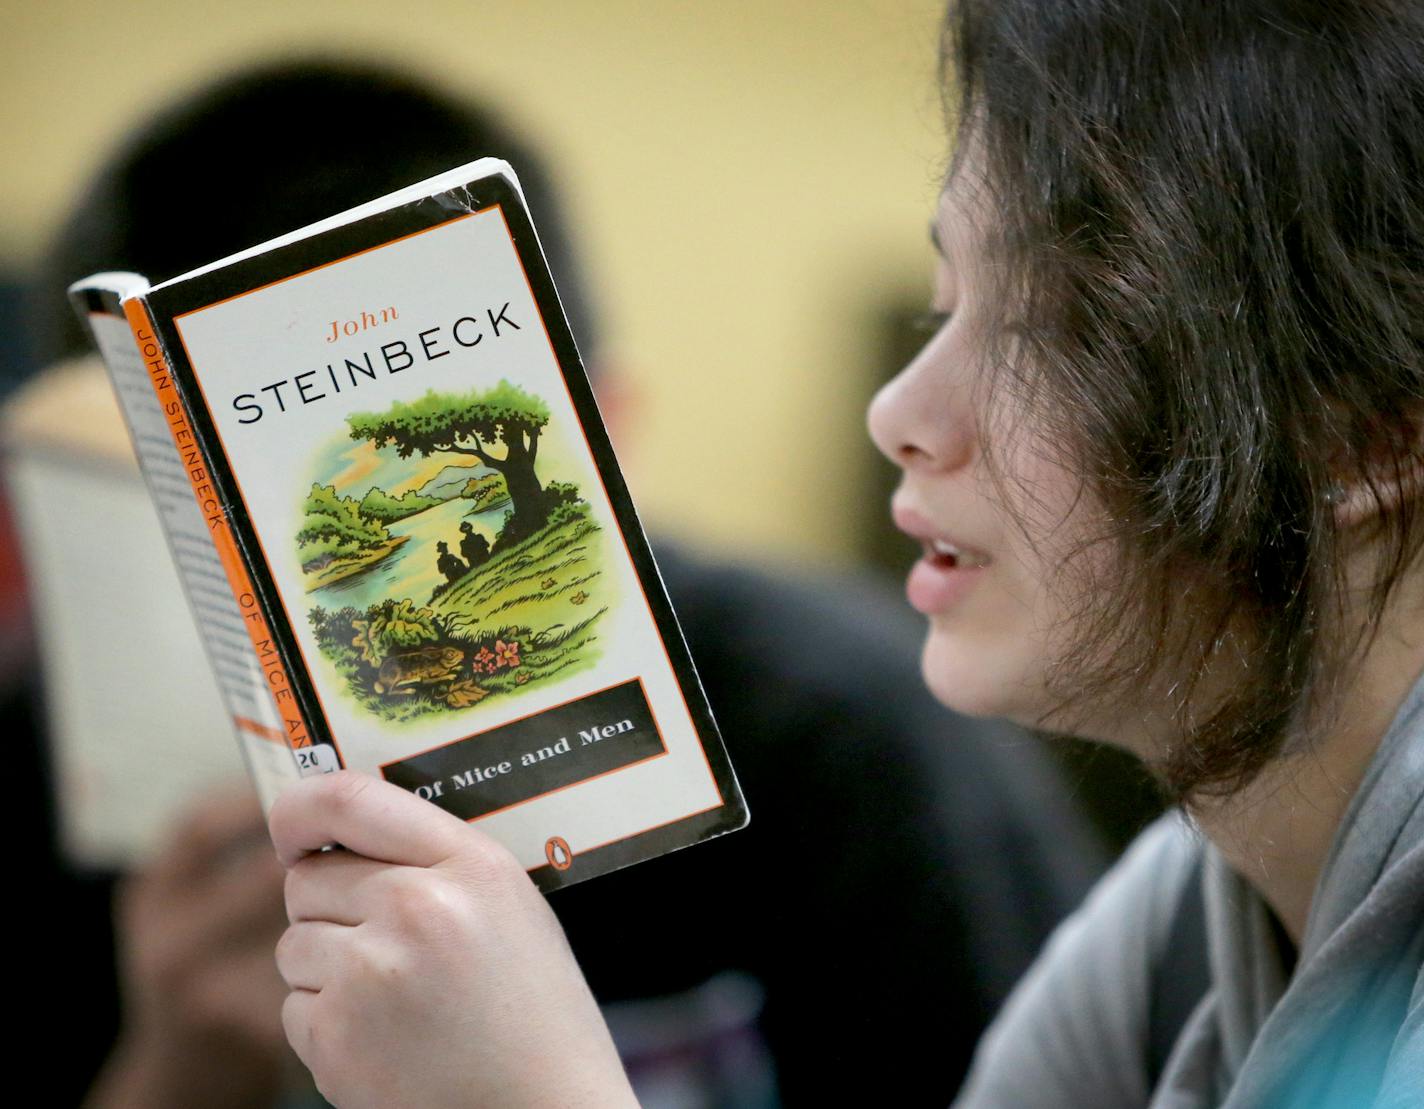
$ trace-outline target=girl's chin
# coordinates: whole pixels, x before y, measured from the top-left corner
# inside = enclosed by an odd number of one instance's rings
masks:
[[[965,716],[1003,719],[1034,731],[1074,736],[1116,747],[1139,757],[1150,766],[1163,758],[1171,723],[1157,717],[1137,703],[1120,704],[1108,715],[1083,717],[1053,698],[1044,686],[1030,680],[1034,672],[1030,660],[992,652],[981,645],[970,645],[931,626],[921,656],[922,677],[931,693],[942,705]]]
[[[1025,683],[1011,672],[1010,660],[995,658],[990,651],[971,648],[960,639],[936,630],[932,623],[922,651],[921,672],[929,691],[943,705],[964,715],[979,717],[1001,717],[1027,724],[1035,716],[1037,707],[1025,703]]]

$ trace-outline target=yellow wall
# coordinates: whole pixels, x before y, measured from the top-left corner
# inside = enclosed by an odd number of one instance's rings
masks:
[[[172,0],[10,0],[0,35],[0,214],[0,250],[22,263],[33,257],[69,193],[107,147],[145,107],[246,60],[315,47],[378,53],[464,91],[489,93],[536,132],[562,168],[591,269],[602,286],[615,350],[641,400],[630,458],[634,493],[651,521],[726,548],[844,560],[856,516],[885,508],[854,504],[867,364],[876,354],[865,313],[891,289],[916,289],[927,260],[924,237],[943,145],[933,73],[939,0],[569,0],[416,3],[393,0],[260,0],[219,6]]]

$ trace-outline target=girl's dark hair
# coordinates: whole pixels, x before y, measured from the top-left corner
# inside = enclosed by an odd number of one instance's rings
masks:
[[[1412,494],[1421,475],[1418,435],[1424,390],[1424,6],[1393,0],[957,0],[948,13],[942,56],[962,153],[972,150],[994,199],[993,252],[1005,263],[997,386],[1018,390],[1104,505],[1114,540],[1133,570],[1094,590],[1117,601],[1093,619],[1056,684],[1092,701],[1170,672],[1189,675],[1170,695],[1186,741],[1172,744],[1159,769],[1180,799],[1230,792],[1248,784],[1268,761],[1306,745],[1424,538],[1424,525]],[[1349,638],[1342,622],[1344,546],[1331,501],[1338,483],[1368,490],[1379,508],[1378,563],[1363,635]]]

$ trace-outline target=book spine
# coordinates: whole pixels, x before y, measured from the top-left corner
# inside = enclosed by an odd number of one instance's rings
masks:
[[[315,744],[292,682],[229,521],[225,505],[210,476],[196,428],[178,388],[170,360],[142,297],[135,297],[124,302],[124,312],[177,455],[207,529],[207,535],[218,558],[266,688],[283,726],[279,736],[293,751],[301,774],[321,773],[338,768],[339,762],[334,748],[325,743]],[[239,726],[256,724],[237,720]]]
[[[297,759],[285,740],[276,704],[267,688],[208,529],[192,495],[189,482],[144,367],[122,307],[123,289],[133,275],[113,275],[117,282],[80,284],[71,289],[71,300],[95,342],[108,373],[167,546],[241,754],[264,807],[268,806],[288,783],[300,776]]]

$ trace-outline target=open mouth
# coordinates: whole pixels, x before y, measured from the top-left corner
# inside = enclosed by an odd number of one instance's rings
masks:
[[[940,569],[977,568],[987,564],[987,559],[942,540],[935,539],[924,542],[925,559],[932,565]]]

